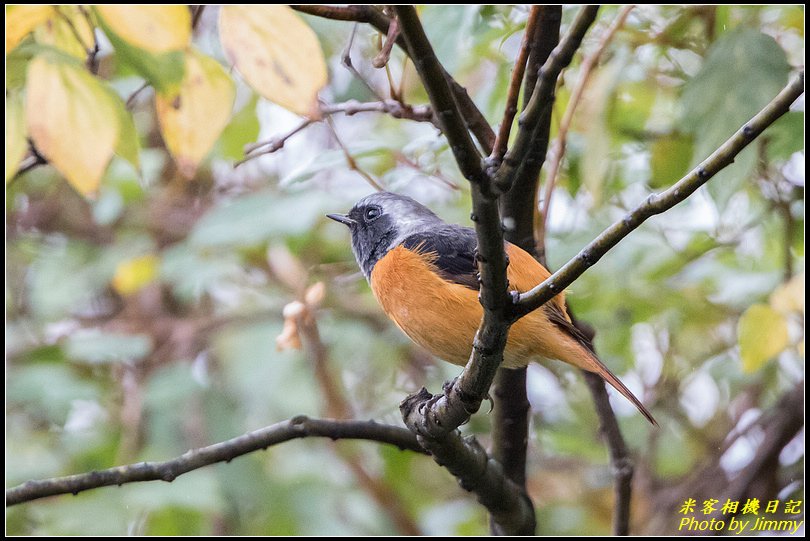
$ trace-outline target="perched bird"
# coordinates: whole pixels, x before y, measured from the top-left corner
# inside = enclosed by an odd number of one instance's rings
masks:
[[[328,214],[329,218],[348,226],[351,232],[353,253],[375,296],[385,312],[407,336],[436,356],[454,364],[464,366],[469,358],[474,336],[482,319],[483,309],[478,300],[478,270],[475,255],[478,240],[473,229],[446,223],[426,207],[409,197],[387,192],[378,192],[363,198],[346,214]],[[510,329],[503,359],[503,368],[519,368],[539,359],[556,359],[599,375],[635,405],[651,423],[657,424],[652,415],[632,393],[593,353],[585,337],[572,325],[562,293],[541,307],[518,320]],[[524,293],[550,276],[549,271],[521,248],[505,241],[505,250],[509,259],[507,277],[511,289]]]

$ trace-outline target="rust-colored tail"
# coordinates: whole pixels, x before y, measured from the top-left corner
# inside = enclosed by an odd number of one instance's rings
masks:
[[[566,329],[569,335],[568,347],[560,351],[562,360],[580,368],[597,374],[601,377],[632,403],[647,419],[653,426],[660,426],[649,411],[641,402],[596,356],[590,348],[589,341],[574,326],[569,323]]]
[[[612,386],[633,404],[649,422],[655,426],[659,426],[653,415],[649,411],[633,393],[594,355],[589,351],[585,350],[587,353],[584,369],[597,374]]]

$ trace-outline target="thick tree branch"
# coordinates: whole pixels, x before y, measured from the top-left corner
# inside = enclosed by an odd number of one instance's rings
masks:
[[[468,132],[449,85],[444,77],[444,71],[429,42],[413,6],[394,6],[400,22],[402,35],[405,41],[408,52],[424,84],[437,118],[447,139],[462,175],[473,184],[485,184],[487,180],[480,155]]]
[[[517,370],[499,369],[490,393],[493,403],[492,420],[492,455],[502,465],[507,476],[525,489],[525,480],[530,406],[528,401],[526,387],[526,368]],[[501,211],[504,223],[511,226],[505,228],[505,239],[533,254],[535,250],[535,240],[533,236],[533,226],[538,175],[515,184],[511,190],[501,196]],[[559,29],[562,10],[560,6],[534,6],[530,15],[531,24],[527,24],[527,33],[531,37],[524,45],[527,52],[524,62],[528,61],[527,71],[535,71],[546,62],[548,56],[559,40]],[[525,78],[521,75],[517,82],[524,81],[524,96],[531,93],[535,79],[527,74]],[[490,530],[495,534],[502,533],[493,522]],[[529,100],[524,97],[523,108]],[[517,91],[513,97],[517,101]]]
[[[413,434],[406,429],[370,421],[344,421],[312,419],[301,415],[290,420],[279,423],[206,447],[189,451],[181,456],[165,462],[144,462],[65,477],[31,481],[6,490],[6,507],[40,498],[61,494],[75,494],[88,489],[134,482],[158,480],[171,482],[177,477],[190,471],[219,462],[226,462],[243,455],[291,440],[308,437],[326,437],[332,439],[359,439],[391,444],[403,450],[424,452]]]
[[[546,105],[550,114],[543,115],[536,128],[533,149],[527,159],[531,166],[523,167],[520,175],[515,177],[510,189],[501,200],[501,210],[506,223],[517,225],[513,232],[507,229],[507,240],[520,246],[529,253],[536,256],[545,266],[544,240],[542,236],[535,237],[534,227],[539,176],[548,144],[551,124],[551,110],[553,106],[553,94]],[[531,101],[540,70],[548,61],[552,52],[559,42],[562,13],[562,6],[541,6],[537,30],[531,44],[524,84],[524,112]]]
[[[536,149],[542,131],[542,125],[549,121],[543,119],[550,114],[557,77],[563,69],[569,65],[588,29],[595,19],[599,6],[584,6],[577,15],[565,37],[551,53],[547,61],[540,70],[536,84],[529,102],[519,119],[519,130],[512,147],[506,154],[495,175],[495,183],[501,191],[508,191],[516,178],[520,176],[524,167],[537,168],[535,161],[545,158],[545,147],[541,156]]]
[[[484,310],[484,318],[474,340],[472,355],[461,377],[445,387],[445,394],[434,397],[424,390],[407,398],[400,406],[407,426],[420,435],[420,442],[467,487],[477,493],[481,502],[489,510],[496,530],[505,533],[532,533],[535,525],[533,508],[521,486],[506,479],[499,465],[489,459],[480,446],[462,440],[455,429],[478,409],[490,386],[501,363],[509,324],[507,312],[512,302],[507,292],[506,261],[497,199],[492,197],[489,178],[483,167],[483,162],[469,135],[439,62],[424,32],[413,6],[395,6],[402,34],[411,57],[429,96],[462,173],[470,182],[473,202],[473,218],[478,240],[479,271],[481,284],[479,297]],[[466,448],[481,457],[472,462],[460,453]],[[488,465],[481,473],[475,473],[476,462]]]
[[[519,317],[536,309],[562,291],[594,264],[620,241],[650,217],[662,213],[683,201],[722,169],[730,164],[743,149],[768,127],[789,110],[790,105],[804,92],[804,73],[803,71],[767,105],[704,161],[666,191],[658,194],[652,194],[642,203],[620,220],[608,228],[549,278],[531,290],[518,296],[515,317]]]
[[[496,200],[492,198],[488,177],[483,168],[483,162],[466,130],[445,79],[441,76],[442,70],[422,27],[415,10],[412,6],[396,6],[396,10],[400,20],[401,30],[411,56],[430,98],[461,171],[470,182],[473,202],[473,218],[478,239],[478,255],[481,286],[480,299],[484,309],[484,319],[474,340],[473,353],[463,375],[451,385],[445,388],[445,394],[425,403],[426,395],[417,395],[403,402],[406,425],[424,436],[442,437],[464,422],[478,409],[490,386],[496,371],[501,362],[509,324],[507,314],[512,299],[507,295],[506,264],[500,218]]]
[[[476,494],[479,502],[487,508],[499,531],[507,535],[530,535],[534,533],[535,521],[533,507],[524,490],[505,475],[501,466],[498,462],[490,458],[474,437],[462,437],[458,430],[452,430],[439,437],[418,436],[418,441],[433,457],[438,464],[448,469],[459,481],[462,488]],[[408,416],[406,400],[400,407],[404,416]],[[426,400],[430,395],[423,389],[421,393]]]

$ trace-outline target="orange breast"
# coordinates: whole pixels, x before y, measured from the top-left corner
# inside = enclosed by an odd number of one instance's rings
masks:
[[[466,364],[471,353],[473,337],[481,322],[483,310],[478,300],[478,292],[458,284],[447,282],[436,273],[430,254],[419,254],[400,246],[388,252],[375,266],[371,275],[371,288],[386,314],[414,341],[441,359],[462,366]],[[538,310],[519,320],[510,330],[504,357],[504,366],[510,368],[522,367],[537,357],[565,360],[580,356],[580,348],[545,316],[543,310]],[[506,245],[510,261],[507,273],[511,288],[524,292],[549,277],[549,272],[527,253],[514,245]],[[564,297],[561,293],[552,302],[559,303],[565,314]]]

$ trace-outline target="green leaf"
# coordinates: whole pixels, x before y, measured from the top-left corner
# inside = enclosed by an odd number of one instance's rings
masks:
[[[144,335],[135,335],[94,331],[88,331],[80,333],[75,333],[68,337],[64,347],[66,355],[70,358],[87,362],[91,364],[98,364],[115,362],[134,361],[142,358],[151,352],[153,346],[151,337]]]
[[[739,28],[722,35],[710,48],[703,66],[696,76],[687,82],[681,101],[683,114],[680,120],[680,130],[695,135],[695,151],[692,162],[693,166],[707,157],[776,95],[787,81],[789,67],[785,53],[772,37],[751,28]],[[737,156],[733,164],[722,171],[708,184],[708,190],[719,209],[724,209],[729,199],[746,181],[756,165],[755,149],[747,148]]]
[[[788,344],[788,328],[784,316],[766,304],[754,304],[744,312],[738,323],[738,339],[744,372],[753,373],[760,369],[764,363],[785,349]]]
[[[260,125],[256,111],[256,105],[258,101],[258,96],[254,94],[250,101],[237,113],[232,118],[228,125],[224,129],[218,142],[219,154],[224,158],[235,160],[240,160],[245,156],[244,149],[246,145],[257,140],[260,129]]]
[[[265,191],[238,198],[229,203],[215,208],[199,220],[189,237],[191,244],[198,247],[229,246],[251,246],[265,242],[271,238],[284,235],[298,235],[306,232],[321,218],[327,207],[326,200],[311,193],[283,197],[275,191]]]
[[[670,186],[684,175],[688,170],[692,159],[693,139],[690,135],[685,135],[677,133],[671,133],[656,140],[652,145],[651,152],[651,162],[652,176],[650,180],[650,187],[656,189]]]
[[[113,100],[116,106],[120,132],[117,144],[115,149],[115,153],[122,158],[127,161],[138,171],[140,171],[140,144],[132,113],[128,111],[124,102],[111,88],[110,93],[114,95]]]
[[[803,111],[793,111],[787,113],[779,119],[764,132],[762,137],[766,138],[768,141],[766,149],[768,158],[772,160],[786,160],[794,153],[804,149],[804,124],[805,116]]]

